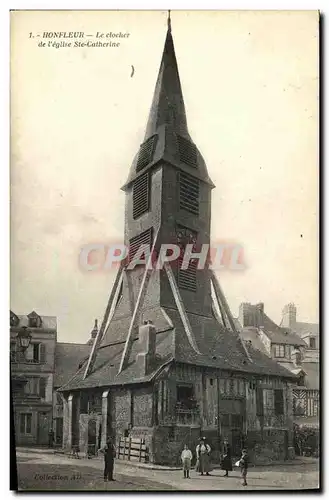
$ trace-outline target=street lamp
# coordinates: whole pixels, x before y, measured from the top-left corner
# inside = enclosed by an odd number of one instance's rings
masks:
[[[30,344],[32,337],[29,330],[27,326],[23,326],[22,328],[17,335],[18,340],[21,352],[23,353],[26,351]]]

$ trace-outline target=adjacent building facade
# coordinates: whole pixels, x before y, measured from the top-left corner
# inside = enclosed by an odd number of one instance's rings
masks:
[[[290,332],[296,334],[307,344],[303,350],[303,357],[301,367],[302,369],[299,387],[294,390],[294,412],[296,417],[296,422],[301,423],[307,420],[309,424],[318,424],[320,411],[320,385],[319,381],[320,373],[320,347],[319,324],[315,323],[301,322],[297,321],[297,309],[293,302],[284,306],[282,313],[282,325],[288,328]]]
[[[239,310],[239,316],[236,320],[236,324],[245,342],[249,343],[262,352],[276,361],[296,375],[297,379],[293,392],[293,401],[294,421],[300,423],[305,418],[311,418],[314,422],[318,421],[320,400],[319,391],[319,334],[318,325],[307,323],[297,323],[296,318],[296,308],[293,304],[289,304],[284,307],[282,320],[279,326],[266,315],[263,303],[253,305],[249,303],[241,303]]]
[[[14,413],[16,445],[48,445],[48,433],[52,426],[53,377],[54,371],[54,360],[57,336],[57,328],[56,317],[46,316],[40,316],[34,311],[27,316],[17,315],[10,311],[10,351],[11,371],[12,393]],[[27,328],[31,337],[29,345],[24,353],[19,343],[19,334]]]
[[[170,22],[144,140],[132,164],[124,190],[126,198],[125,213],[125,243],[130,249],[129,259],[121,264],[99,331],[95,335],[90,355],[71,378],[59,390],[63,398],[63,445],[68,450],[78,446],[81,452],[94,452],[110,436],[117,441],[129,431],[130,436],[146,443],[150,462],[177,464],[185,442],[194,448],[202,434],[207,437],[213,449],[213,459],[218,459],[224,437],[229,439],[236,456],[243,446],[247,446],[254,461],[283,459],[293,455],[293,411],[292,390],[296,376],[260,350],[243,342],[217,278],[208,267],[200,271],[192,260],[186,270],[181,268],[181,259],[165,264],[162,268],[141,266],[129,268],[129,264],[141,245],[149,246],[153,255],[158,255],[161,243],[176,243],[183,251],[190,243],[196,251],[200,245],[210,243],[211,192],[214,187],[201,154],[189,135]]]

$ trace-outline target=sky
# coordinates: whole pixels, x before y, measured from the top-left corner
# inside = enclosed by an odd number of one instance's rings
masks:
[[[86,272],[79,268],[79,255],[84,244],[122,242],[124,219],[124,194],[120,189],[127,177],[130,165],[143,139],[166,34],[167,13],[163,11],[43,12],[31,11],[11,13],[11,309],[17,314],[27,314],[35,309],[40,315],[58,316],[58,340],[83,343],[88,340],[95,318],[102,319],[115,275],[114,271]],[[280,323],[282,307],[289,302],[295,302],[299,321],[318,322],[318,139],[318,17],[316,11],[172,11],[172,28],[190,134],[206,161],[210,177],[216,186],[212,194],[211,241],[233,241],[243,245],[246,265],[245,271],[223,270],[218,275],[234,316],[241,302],[265,302],[265,313]],[[119,47],[38,47],[44,31],[82,31],[93,35],[90,39],[94,42],[96,32],[130,33],[128,37],[121,39]]]

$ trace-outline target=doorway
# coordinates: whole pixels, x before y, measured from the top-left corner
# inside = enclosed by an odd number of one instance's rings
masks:
[[[58,446],[62,446],[63,438],[63,417],[58,417],[56,418],[55,419],[55,445]]]
[[[47,412],[38,412],[38,425],[37,438],[37,442],[39,445],[46,446],[48,445],[49,432],[50,428],[49,423],[50,425],[49,418],[49,413]]]
[[[90,419],[88,423],[88,455],[95,455],[96,453],[97,437],[96,420],[92,419]]]

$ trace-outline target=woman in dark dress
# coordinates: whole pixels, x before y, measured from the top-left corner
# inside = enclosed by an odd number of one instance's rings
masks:
[[[227,439],[224,442],[224,453],[221,466],[221,469],[226,471],[224,477],[228,477],[228,472],[231,471],[232,471],[232,464],[231,447]]]

